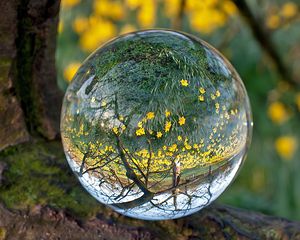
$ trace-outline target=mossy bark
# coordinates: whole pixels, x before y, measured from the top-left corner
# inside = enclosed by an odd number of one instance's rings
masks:
[[[0,151],[0,209],[0,239],[300,239],[300,223],[224,206],[213,205],[194,215],[177,220],[150,222],[127,218],[98,203],[83,190],[69,169],[66,163],[60,141],[57,137],[59,130],[59,115],[61,103],[61,94],[57,88],[54,57],[55,53],[55,42],[59,5],[59,0],[0,0],[0,8],[5,10],[5,14],[0,15]]]

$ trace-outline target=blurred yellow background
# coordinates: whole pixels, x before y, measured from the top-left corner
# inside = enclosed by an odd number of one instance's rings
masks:
[[[275,50],[286,67],[291,78],[296,80],[296,85],[279,75],[273,60],[266,54],[263,47],[251,33],[249,22],[243,20],[242,14],[238,7],[231,0],[62,0],[58,35],[57,58],[58,84],[64,91],[83,61],[90,53],[107,41],[121,34],[148,28],[170,28],[193,34],[205,40],[217,48],[231,61],[242,77],[248,91],[253,110],[254,128],[253,142],[244,166],[240,174],[234,183],[223,195],[219,201],[237,206],[261,211],[272,214],[300,220],[300,160],[299,156],[300,116],[300,3],[295,1],[272,0],[256,0],[247,2],[259,25],[266,35],[274,44]]]

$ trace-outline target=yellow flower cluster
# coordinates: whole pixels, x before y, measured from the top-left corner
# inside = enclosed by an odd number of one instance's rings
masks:
[[[169,132],[172,125],[173,124],[169,121],[168,120],[165,124],[165,132]]]
[[[176,17],[178,14],[180,10],[181,0],[165,0],[163,1],[164,7],[164,11],[166,16],[172,19],[176,18]]]
[[[126,130],[126,126],[123,124],[118,127],[116,127],[116,126],[112,128],[112,130],[114,133],[114,134],[118,135],[122,133],[124,133],[122,132]]]
[[[78,17],[77,19],[76,17],[72,24],[72,27],[74,31],[78,34],[80,34],[87,30],[89,26],[89,22],[88,18],[84,17]]]
[[[120,2],[108,0],[95,0],[94,3],[94,13],[99,16],[106,18],[108,18],[114,20],[121,20],[124,18],[125,14],[125,10],[122,4],[120,4]]]
[[[206,92],[206,90],[202,87],[200,87],[199,90],[200,95],[198,96],[198,100],[201,102],[205,101],[205,99],[204,95]],[[221,94],[219,90],[215,90],[217,91],[215,93],[211,93],[210,97],[211,97],[212,100],[214,100],[219,97],[221,96]],[[216,111],[218,114],[220,106],[219,103],[215,103]]]
[[[79,42],[81,49],[87,52],[90,52],[96,49],[101,44],[105,42],[113,37],[117,34],[117,29],[115,25],[110,21],[105,19],[98,16],[91,16],[88,21],[88,25],[86,27],[86,22],[82,20],[82,25],[81,27],[77,26],[77,30],[82,30],[82,32],[80,36]],[[74,21],[74,26],[76,26],[75,22]]]
[[[205,34],[209,34],[218,28],[224,26],[230,16],[235,15],[237,11],[236,7],[231,0],[204,0],[200,1],[196,0],[187,0],[186,5],[186,10],[189,16],[190,24],[193,29],[201,32]]]
[[[298,8],[296,4],[293,2],[289,2],[285,3],[282,7],[281,12],[280,12],[283,17],[288,18],[294,17],[297,13],[298,12]]]
[[[136,135],[139,136],[145,135],[145,129],[143,128],[138,128],[136,131]]]
[[[287,20],[296,16],[298,12],[298,8],[296,4],[292,2],[286,2],[277,13],[272,13],[267,17],[266,22],[266,26],[271,29],[275,29],[278,28],[283,21]]]
[[[150,180],[159,177],[162,171],[168,171],[171,169],[174,162],[180,162],[182,169],[190,169],[197,167],[205,166],[217,163],[221,161],[225,161],[238,152],[244,146],[244,142],[238,137],[240,126],[237,127],[228,138],[220,134],[217,135],[217,131],[214,132],[216,138],[210,137],[212,143],[206,144],[202,138],[199,142],[189,141],[188,137],[177,136],[178,142],[173,142],[158,149],[154,152],[146,149],[141,149],[131,153],[129,149],[125,149],[126,152],[130,152],[131,157],[131,161],[138,165],[140,170],[144,172],[150,170]],[[89,157],[86,161],[86,166],[101,166],[101,170],[109,173],[111,169],[115,169],[119,175],[126,175],[126,170],[121,163],[123,161],[118,157],[113,161],[109,162],[108,156],[112,154],[115,156],[119,152],[113,144],[105,144],[98,141],[85,143],[84,141],[80,141],[80,144],[75,148],[69,138],[64,140],[71,146],[70,150],[75,157],[74,158],[79,165],[81,163],[84,151],[77,148],[79,146],[89,152],[91,156],[98,156],[97,158]],[[281,146],[281,150],[287,157],[291,156],[291,152],[295,151],[295,140],[286,139],[278,145]],[[82,123],[77,130],[77,128],[68,128],[67,131],[72,135],[81,138],[90,133],[85,131]],[[111,129],[115,134],[119,134],[122,128],[118,127],[115,127]],[[145,134],[145,129],[141,127],[136,132],[141,135]],[[150,169],[146,170],[149,165],[149,159],[151,159]],[[157,132],[157,135],[162,136],[162,132]],[[223,144],[220,142],[222,137]],[[231,144],[224,145],[229,142]],[[289,150],[286,146],[290,146]],[[145,121],[143,118],[142,123]]]
[[[137,14],[137,18],[139,25],[143,28],[149,28],[154,26],[156,18],[156,1],[154,0],[148,0],[146,1],[141,1],[140,7],[138,12]]]

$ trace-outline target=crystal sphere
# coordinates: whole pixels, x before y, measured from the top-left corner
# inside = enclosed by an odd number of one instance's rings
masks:
[[[219,196],[233,180],[243,161],[251,139],[252,125],[251,112],[248,97],[244,86],[239,76],[230,63],[215,49],[204,41],[185,33],[166,30],[146,30],[122,35],[99,48],[86,59],[75,75],[65,94],[61,119],[61,134],[67,161],[85,189],[100,202],[109,206],[118,212],[131,217],[150,220],[173,219],[191,214],[207,206]]]

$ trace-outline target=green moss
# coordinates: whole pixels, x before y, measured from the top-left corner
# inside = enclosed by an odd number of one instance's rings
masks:
[[[65,209],[78,216],[82,217],[94,215],[102,206],[98,203],[83,190],[79,183],[69,169],[59,142],[46,143],[42,141],[34,144],[26,144],[6,150],[0,153],[0,159],[4,159],[8,165],[8,169],[4,174],[5,181],[0,190],[0,199],[10,208],[24,209],[38,204]]]

